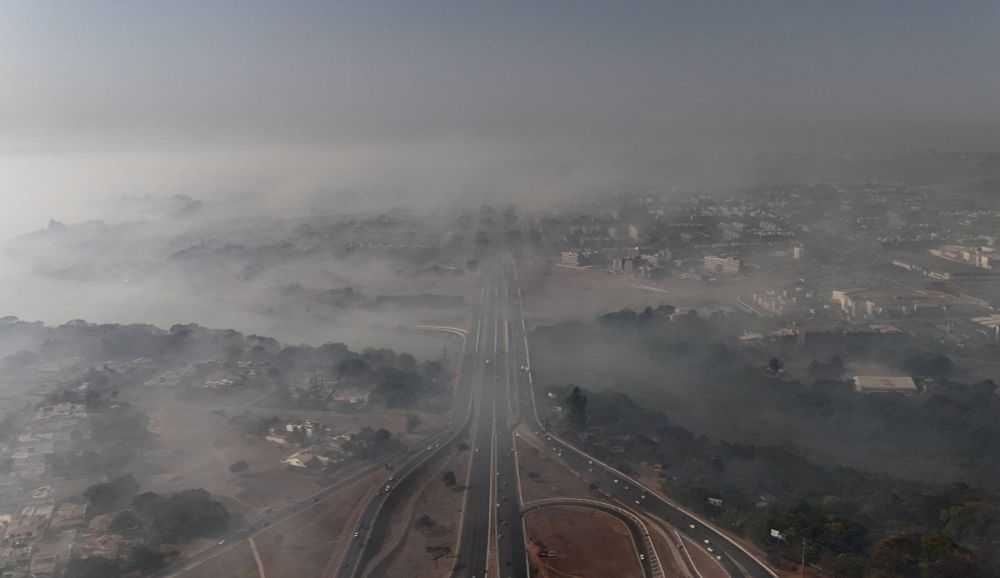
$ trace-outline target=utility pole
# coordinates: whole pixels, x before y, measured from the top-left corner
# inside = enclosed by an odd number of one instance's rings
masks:
[[[806,545],[806,541],[803,537],[802,544],[801,556],[800,573],[800,578],[804,578],[805,574],[805,557]]]

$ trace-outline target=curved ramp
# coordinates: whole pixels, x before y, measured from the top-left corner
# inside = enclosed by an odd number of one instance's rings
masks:
[[[646,558],[642,565],[644,573],[646,578],[666,578],[647,527],[641,519],[627,510],[611,504],[599,501],[576,498],[555,498],[535,501],[523,504],[521,511],[524,513],[549,507],[579,507],[599,510],[610,514],[622,520],[630,529],[634,537],[638,539]]]

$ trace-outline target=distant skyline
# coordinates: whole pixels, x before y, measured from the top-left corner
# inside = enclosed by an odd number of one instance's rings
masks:
[[[711,160],[778,152],[846,153],[912,150],[922,148],[1000,150],[1000,3],[908,1],[608,2],[577,1],[447,2],[365,2],[87,2],[9,1],[0,5],[0,164],[5,176],[3,197],[68,199],[97,194],[179,192],[331,190],[369,186],[419,194],[463,188],[492,178],[486,189],[565,189],[663,178],[654,171],[663,159],[690,156]]]

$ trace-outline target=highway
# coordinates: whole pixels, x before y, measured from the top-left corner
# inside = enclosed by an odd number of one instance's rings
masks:
[[[407,483],[411,475],[416,472],[433,457],[446,449],[467,433],[473,414],[472,400],[482,394],[477,394],[476,366],[479,360],[478,351],[480,343],[483,305],[474,308],[473,325],[478,328],[471,338],[474,347],[470,348],[469,338],[464,341],[461,365],[456,381],[451,424],[450,428],[412,449],[409,459],[393,473],[388,472],[384,485],[370,498],[356,523],[352,543],[346,548],[339,565],[334,574],[337,578],[352,578],[363,575],[365,565],[379,549],[387,534],[396,494],[392,491],[401,484]],[[487,293],[484,288],[482,295],[485,303]]]
[[[509,332],[504,314],[507,306],[506,289],[503,276],[497,271],[492,271],[484,276],[485,292],[482,321],[477,330],[473,381],[478,393],[474,401],[475,413],[472,423],[472,458],[470,462],[466,495],[460,525],[459,547],[452,576],[456,578],[481,578],[492,576],[524,578],[528,576],[516,465],[513,448],[513,432],[511,379],[513,358],[509,353]],[[495,568],[489,568],[491,546],[496,555],[493,561]]]
[[[242,542],[283,522],[303,511],[338,495],[356,482],[385,467],[379,464],[366,467],[350,475],[299,501],[269,513],[257,520],[251,525],[245,527],[232,529],[215,544],[190,556],[177,561],[152,575],[153,578],[165,578],[179,575],[219,555]],[[399,452],[387,458],[385,463],[392,463],[405,460],[408,456],[407,452]],[[441,434],[429,436],[422,443],[433,443]]]
[[[391,488],[371,498],[357,525],[356,546],[348,547],[336,578],[353,578],[363,575],[364,563],[380,548],[394,504],[392,490],[438,452],[462,436],[468,436],[471,454],[452,578],[527,578],[530,574],[527,560],[515,440],[516,429],[534,436],[585,483],[594,483],[604,495],[650,522],[669,530],[671,526],[684,532],[710,552],[733,578],[778,578],[764,562],[695,515],[670,502],[636,480],[545,430],[538,414],[522,300],[514,261],[510,258],[484,267],[481,302],[474,310],[473,327],[464,350],[461,374],[456,390],[456,408],[467,408],[467,415],[425,448],[421,446],[387,483]]]
[[[507,279],[509,284],[508,303],[515,319],[509,325],[511,329],[511,341],[520,345],[519,367],[524,367],[522,383],[526,380],[528,387],[522,389],[517,397],[523,405],[522,417],[525,424],[540,440],[586,483],[594,483],[609,497],[660,524],[667,523],[685,532],[711,552],[733,578],[777,578],[776,574],[760,559],[686,510],[669,502],[634,479],[545,430],[536,405],[537,393],[534,388],[521,294],[517,281],[516,268],[512,268]]]

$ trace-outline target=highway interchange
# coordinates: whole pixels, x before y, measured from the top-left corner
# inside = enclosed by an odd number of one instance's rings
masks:
[[[537,411],[521,292],[513,259],[499,260],[484,273],[480,304],[474,308],[473,331],[466,343],[456,394],[456,415],[468,411],[435,443],[421,449],[396,473],[396,484],[406,482],[407,476],[429,458],[466,434],[472,449],[452,578],[528,578],[529,574],[515,440],[516,435],[532,436],[585,483],[596,485],[605,496],[651,523],[669,530],[676,527],[705,548],[733,578],[773,578],[777,575],[759,558],[693,514],[673,504],[653,490],[546,430]],[[389,493],[383,491],[369,502],[357,526],[357,546],[348,549],[337,578],[352,578],[363,576],[363,560],[376,550],[389,514]]]
[[[452,574],[452,578],[529,578],[530,570],[525,539],[515,437],[523,434],[552,453],[556,460],[587,484],[596,486],[605,497],[642,518],[647,525],[658,525],[668,531],[679,529],[710,552],[732,578],[776,578],[776,574],[753,554],[689,512],[673,504],[654,491],[544,429],[536,402],[521,292],[514,260],[508,257],[484,268],[480,302],[473,308],[472,333],[465,340],[449,428],[390,458],[384,483],[370,497],[356,523],[352,537],[333,573],[336,578],[361,578],[388,533],[395,508],[402,506],[393,490],[409,482],[431,459],[467,439],[471,451]],[[359,474],[327,488],[305,500],[271,514],[254,525],[231,532],[224,541],[158,574],[169,577],[195,566],[319,501],[333,497],[351,481],[358,479]],[[647,576],[650,568],[646,560],[642,565]],[[377,467],[361,472],[371,474]]]

